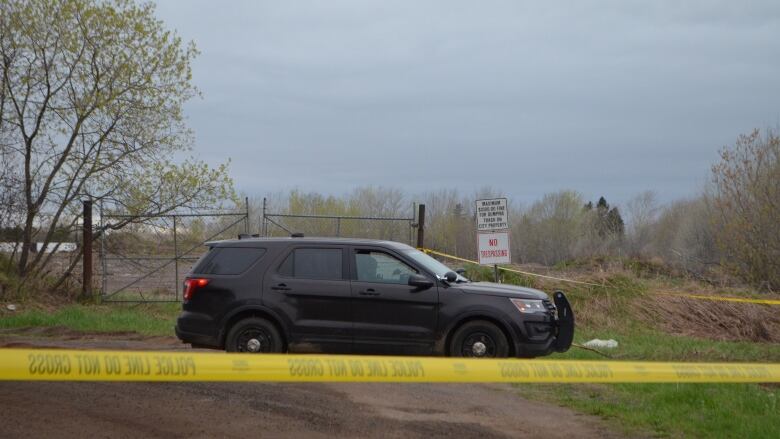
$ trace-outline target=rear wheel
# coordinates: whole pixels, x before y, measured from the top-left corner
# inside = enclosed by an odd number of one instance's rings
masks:
[[[265,319],[254,317],[241,320],[231,328],[226,338],[225,349],[229,352],[268,353],[279,353],[283,351],[283,342],[278,330],[273,323]]]
[[[478,320],[468,322],[457,329],[451,339],[449,352],[451,356],[456,357],[491,358],[504,358],[508,356],[509,352],[509,346],[507,338],[501,330],[494,324],[487,321]]]

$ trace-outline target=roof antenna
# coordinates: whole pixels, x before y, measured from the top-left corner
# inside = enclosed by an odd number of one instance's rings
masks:
[[[292,233],[290,236],[293,238],[302,238],[304,237],[304,233],[298,232],[296,233]]]

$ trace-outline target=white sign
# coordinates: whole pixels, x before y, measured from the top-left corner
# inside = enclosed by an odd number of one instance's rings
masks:
[[[63,242],[58,243],[54,242],[49,242],[45,250],[43,248],[43,243],[32,242],[30,247],[32,251],[50,253],[54,251],[56,246],[58,252],[74,252],[77,248],[77,243]],[[12,253],[21,251],[22,243],[16,242],[0,242],[0,253]]]
[[[498,198],[496,199],[485,199],[476,201],[476,206],[477,232],[497,230],[504,230],[509,228],[508,219],[507,198]]]
[[[511,263],[511,257],[509,237],[509,232],[491,232],[487,233],[478,233],[478,248],[479,264],[483,265],[506,264]]]

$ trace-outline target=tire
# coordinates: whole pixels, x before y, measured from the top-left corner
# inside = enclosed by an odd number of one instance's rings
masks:
[[[241,320],[234,325],[230,330],[226,338],[225,346],[226,352],[265,353],[279,353],[283,352],[284,345],[283,340],[278,330],[274,324],[267,320],[262,318],[253,317]]]
[[[494,324],[490,322],[482,320],[474,320],[466,323],[458,328],[452,335],[449,350],[451,357],[497,358],[506,358],[509,354],[509,344],[507,338],[501,329]]]

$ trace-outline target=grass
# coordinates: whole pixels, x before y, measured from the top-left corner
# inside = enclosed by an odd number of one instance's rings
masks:
[[[638,435],[649,431],[660,437],[772,438],[780,437],[780,419],[778,401],[780,394],[776,388],[765,388],[752,384],[578,384],[541,385],[534,384],[517,387],[523,396],[567,406],[581,412],[601,417],[628,435]]]
[[[651,434],[661,437],[713,437],[717,438],[746,437],[780,437],[780,387],[751,384],[627,384],[525,384],[516,386],[520,394],[529,398],[553,403],[602,418],[628,435]],[[634,325],[629,325],[624,329],[603,331],[578,327],[576,342],[581,343],[591,338],[616,339],[620,343],[618,348],[605,351],[615,360],[740,362],[780,362],[780,345],[745,342],[724,342],[672,335]],[[605,358],[593,352],[573,347],[568,352],[550,357],[556,359],[578,359],[601,360]]]
[[[86,332],[136,332],[144,335],[163,336],[174,335],[173,330],[175,319],[181,308],[180,304],[174,303],[159,304],[123,305],[118,304],[100,305],[66,305],[51,312],[37,309],[33,309],[12,313],[4,313],[0,319],[0,327],[5,329],[35,327],[64,327],[75,331]]]
[[[519,393],[526,397],[553,403],[602,418],[628,436],[650,434],[660,437],[713,437],[717,438],[748,437],[780,437],[780,387],[773,385],[741,384],[525,384],[517,386]],[[620,274],[609,279],[609,289],[569,289],[575,314],[582,318],[576,329],[575,343],[581,343],[594,338],[618,340],[620,347],[604,351],[614,360],[730,362],[780,362],[780,344],[743,341],[720,341],[665,333],[635,316],[635,299],[645,297],[657,288],[657,282],[644,281]],[[593,352],[573,347],[567,353],[553,355],[550,359],[584,359],[601,360],[605,358]]]
[[[577,327],[575,343],[581,343],[594,338],[619,340],[619,348],[602,350],[614,360],[712,362],[780,362],[780,344],[757,343],[742,341],[716,341],[690,337],[670,335],[656,330],[639,327],[622,330],[611,329],[602,331]],[[569,352],[551,357],[557,359],[604,359],[604,357],[590,351],[572,347]]]

